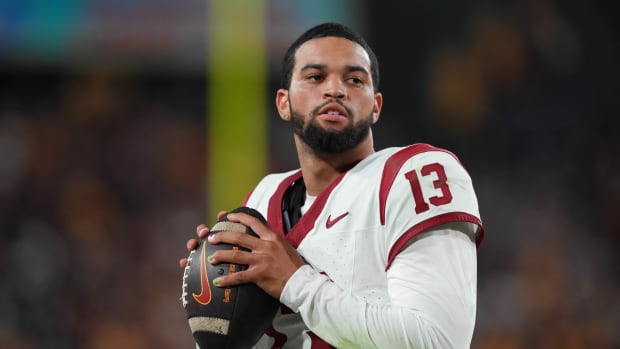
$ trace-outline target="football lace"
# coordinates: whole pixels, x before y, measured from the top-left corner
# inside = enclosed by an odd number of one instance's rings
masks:
[[[182,291],[180,299],[184,308],[186,307],[188,303],[187,298],[188,294],[187,289],[188,287],[187,280],[189,276],[190,270],[191,262],[196,250],[192,250],[189,255],[188,258],[187,264],[184,270],[182,281]]]

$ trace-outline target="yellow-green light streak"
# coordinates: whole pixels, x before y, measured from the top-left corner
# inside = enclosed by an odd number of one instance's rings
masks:
[[[222,210],[230,210],[241,205],[242,201],[266,171],[267,145],[266,109],[265,102],[267,83],[267,71],[264,19],[265,2],[254,0],[212,0],[207,3],[207,50],[206,55],[207,67],[207,141],[207,219],[214,220],[217,213]]]

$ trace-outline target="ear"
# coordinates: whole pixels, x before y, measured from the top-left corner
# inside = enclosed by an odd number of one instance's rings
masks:
[[[286,121],[290,120],[291,115],[290,114],[289,96],[288,90],[284,89],[278,89],[276,96],[276,105],[279,114],[282,119]]]
[[[373,124],[377,122],[379,118],[382,106],[383,100],[382,94],[380,92],[376,92],[378,93],[375,93],[375,101],[372,114],[373,116]]]

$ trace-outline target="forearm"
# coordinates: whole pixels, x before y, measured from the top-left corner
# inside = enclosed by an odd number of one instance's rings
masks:
[[[468,346],[471,339],[475,317],[475,252],[471,255],[470,246],[464,246],[463,236],[452,236],[438,236],[410,246],[395,261],[388,274],[388,283],[390,302],[386,304],[372,304],[359,297],[350,294],[309,266],[305,266],[295,273],[285,288],[281,301],[295,311],[299,312],[309,329],[326,341],[338,348],[356,347],[371,348],[459,348]],[[464,268],[474,274],[454,277],[455,273],[459,275]]]
[[[295,292],[298,303],[286,304],[292,309],[299,312],[310,330],[326,341],[338,348],[405,348],[428,347],[447,348],[446,341],[432,324],[427,321],[421,313],[403,307],[383,304],[379,305],[370,304],[355,296],[346,294],[343,290],[313,269],[306,265],[295,274],[293,284],[299,285],[286,291]]]

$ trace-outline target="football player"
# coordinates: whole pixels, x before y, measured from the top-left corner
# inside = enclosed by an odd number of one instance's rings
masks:
[[[469,174],[454,154],[447,150],[423,143],[374,151],[372,127],[378,121],[384,100],[379,90],[379,69],[376,56],[362,37],[350,28],[336,23],[323,23],[307,30],[289,48],[283,60],[281,86],[276,95],[276,105],[282,120],[291,122],[300,168],[264,177],[242,203],[259,211],[267,218],[268,225],[244,213],[229,214],[228,219],[250,226],[261,238],[233,232],[220,232],[209,239],[210,244],[229,243],[244,246],[252,251],[218,251],[209,258],[211,264],[226,263],[248,264],[249,269],[217,278],[213,285],[224,288],[252,281],[283,304],[270,327],[255,348],[470,348],[476,316],[477,251],[484,233],[475,192]],[[209,228],[200,224],[197,229],[199,239],[207,236]],[[198,246],[198,239],[189,239],[187,246],[190,251]]]

